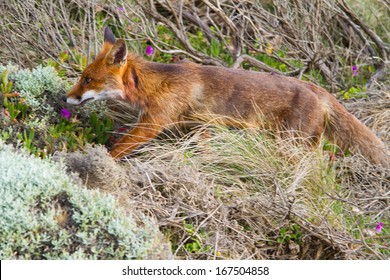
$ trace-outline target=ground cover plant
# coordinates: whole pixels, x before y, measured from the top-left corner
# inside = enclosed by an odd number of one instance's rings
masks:
[[[390,255],[390,168],[374,166],[358,155],[350,155],[323,139],[320,146],[309,150],[296,139],[282,140],[265,130],[238,130],[207,124],[202,128],[211,131],[210,139],[204,139],[195,131],[180,133],[168,131],[121,162],[115,161],[106,153],[116,138],[134,123],[137,117],[137,109],[118,103],[99,102],[77,107],[66,106],[60,99],[99,50],[103,28],[109,25],[118,37],[126,39],[129,49],[150,60],[167,63],[188,59],[199,63],[272,72],[314,82],[331,91],[346,107],[375,132],[389,146],[390,140],[390,100],[388,74],[390,4],[386,1],[289,1],[285,0],[241,1],[138,1],[104,0],[96,1],[72,0],[41,1],[39,6],[32,1],[13,0],[0,3],[0,164],[2,174],[0,192],[10,198],[4,201],[1,223],[10,227],[0,227],[0,255],[4,258],[46,259],[51,258],[164,258],[193,259],[388,259]],[[9,225],[7,218],[16,212],[33,211],[35,220],[28,224],[21,214]],[[81,222],[80,213],[95,215],[88,223]],[[32,184],[29,179],[35,169],[38,178]],[[49,169],[47,177],[43,178],[38,170]],[[71,215],[74,222],[58,218]],[[92,248],[89,243],[92,239],[99,244]],[[94,221],[104,217],[105,225]],[[86,201],[85,209],[77,202]],[[16,199],[14,193],[25,194]],[[59,228],[61,235],[53,235]]]
[[[52,162],[32,156],[24,151],[17,151],[0,141],[0,191],[2,199],[0,204],[2,211],[0,238],[1,246],[0,255],[1,259],[137,259],[158,257],[166,251],[159,235],[158,229],[153,222],[147,219],[139,219],[143,226],[137,225],[137,220],[131,217],[132,213],[123,213],[123,209],[119,208],[111,196],[77,186],[61,168]]]

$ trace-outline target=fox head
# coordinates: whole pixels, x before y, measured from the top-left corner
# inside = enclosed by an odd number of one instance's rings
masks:
[[[104,43],[101,51],[93,62],[86,67],[81,76],[77,84],[72,87],[66,95],[62,97],[62,100],[68,103],[77,105],[87,103],[85,102],[107,99],[125,99],[125,89],[123,80],[127,67],[127,57],[128,53],[125,41],[121,39],[116,40],[112,30],[107,26],[104,31]]]

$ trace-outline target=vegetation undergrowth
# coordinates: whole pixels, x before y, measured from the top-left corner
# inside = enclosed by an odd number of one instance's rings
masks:
[[[200,140],[196,133],[172,141],[156,140],[139,150],[136,157],[127,158],[120,166],[112,162],[104,149],[89,147],[86,152],[64,153],[60,155],[73,173],[83,168],[79,174],[89,187],[99,188],[113,193],[126,207],[135,208],[140,212],[152,214],[159,222],[161,230],[170,242],[175,258],[196,259],[236,259],[241,258],[268,259],[363,259],[388,258],[388,222],[389,214],[386,210],[386,202],[378,197],[384,198],[389,185],[388,170],[372,166],[362,158],[352,157],[334,160],[330,153],[324,153],[321,147],[312,151],[293,140],[282,140],[253,131],[239,131],[210,127],[215,135],[207,140]],[[383,222],[380,234],[374,229]]]
[[[0,222],[0,259],[132,259],[157,258],[166,252],[157,227],[153,222],[145,217],[138,216],[138,221],[133,217],[134,213],[124,211],[110,195],[86,189],[76,185],[60,166],[49,160],[44,160],[34,157],[23,151],[17,151],[0,141],[0,187],[2,216]]]
[[[62,175],[40,179],[34,185],[39,195],[17,201],[19,209],[34,212],[37,219],[22,232],[15,229],[26,224],[24,216],[12,224],[14,228],[2,227],[1,255],[5,258],[169,258],[166,252],[152,256],[142,252],[131,254],[112,246],[95,248],[87,244],[93,236],[96,242],[118,242],[106,228],[102,237],[94,231],[105,227],[99,221],[101,215],[109,224],[115,217],[125,222],[127,214],[115,212],[121,207],[155,220],[164,236],[170,243],[173,257],[183,259],[389,259],[389,215],[390,169],[370,165],[358,156],[346,153],[333,146],[324,139],[320,147],[309,150],[299,143],[302,139],[280,140],[267,131],[236,130],[215,126],[204,126],[211,131],[211,139],[200,138],[196,130],[182,137],[164,136],[145,145],[119,164],[107,155],[107,149],[137,117],[136,110],[122,104],[90,103],[80,107],[67,106],[59,100],[98,51],[104,25],[111,26],[117,37],[126,39],[129,49],[154,62],[174,63],[185,58],[199,63],[261,71],[272,71],[314,82],[333,91],[356,116],[376,131],[385,142],[390,143],[389,84],[381,78],[384,56],[380,46],[389,44],[386,31],[390,28],[386,12],[378,12],[375,17],[366,12],[368,4],[374,11],[384,9],[380,0],[371,6],[370,1],[347,1],[356,14],[382,41],[377,43],[364,33],[349,34],[352,29],[359,32],[361,26],[352,25],[347,12],[343,11],[343,1],[331,1],[334,6],[316,6],[317,1],[278,1],[280,5],[266,1],[240,1],[240,5],[230,5],[230,0],[223,1],[221,10],[212,9],[213,0],[195,7],[205,24],[191,17],[190,1],[181,7],[184,19],[175,17],[179,12],[174,0],[168,7],[161,0],[154,10],[144,6],[144,1],[98,1],[100,9],[94,9],[84,0],[70,1],[57,0],[65,9],[49,17],[54,5],[49,1],[42,1],[42,5],[31,7],[23,1],[13,0],[3,4],[0,14],[0,23],[7,31],[0,30],[0,39],[7,47],[0,49],[0,113],[1,171],[17,172],[0,189],[10,199],[2,201],[9,206],[15,191],[30,193],[27,171],[41,165]],[[83,206],[71,203],[84,197],[90,203],[102,200],[102,210],[84,210],[95,215],[89,224],[61,217],[82,212]],[[118,230],[125,246],[139,245],[125,225]],[[98,194],[84,190],[81,185],[113,195],[121,206]],[[39,22],[35,25],[28,25],[20,12],[25,10]],[[29,245],[19,234],[25,234],[34,245]],[[148,229],[136,228],[136,232],[148,235]],[[12,156],[20,160],[20,168],[14,161],[7,163]],[[69,23],[61,27],[56,24],[59,20]],[[60,168],[51,161],[65,162]],[[329,21],[329,15],[337,15],[337,20]],[[67,250],[49,252],[53,247]],[[78,248],[69,245],[77,239]],[[307,16],[317,10],[318,17]],[[19,148],[30,152],[18,153]],[[81,233],[75,237],[76,227]],[[60,228],[60,236],[53,235]],[[1,223],[8,223],[2,216]]]
[[[60,77],[55,69],[50,66],[39,66],[31,70],[20,70],[14,65],[0,66],[1,90],[0,94],[2,106],[0,112],[2,117],[0,121],[1,139],[7,143],[19,143],[33,154],[42,157],[46,157],[59,150],[67,150],[72,151],[82,148],[87,144],[106,144],[109,140],[113,127],[112,119],[104,115],[108,108],[103,104],[91,104],[83,108],[70,107],[62,103],[61,97],[70,87],[70,83]]]

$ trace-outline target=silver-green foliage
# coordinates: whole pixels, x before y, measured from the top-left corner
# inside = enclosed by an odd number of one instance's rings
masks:
[[[15,87],[20,93],[22,97],[24,97],[26,104],[34,110],[40,110],[44,112],[49,114],[53,112],[53,107],[47,106],[47,98],[52,94],[54,98],[59,100],[60,93],[59,95],[60,90],[66,86],[65,82],[59,77],[56,71],[53,67],[49,66],[45,67],[41,65],[31,70],[27,69],[20,70],[14,74],[15,83]]]
[[[156,250],[157,239],[159,235],[157,228],[149,220],[144,220],[142,228],[138,227],[130,216],[126,216],[112,197],[101,193],[76,186],[63,170],[55,163],[30,156],[23,152],[16,152],[0,141],[0,259],[123,259],[146,258],[151,250]]]
[[[0,64],[0,75],[1,77],[3,73],[5,70],[9,70],[8,71],[9,78],[14,79],[15,75],[19,70],[19,67],[17,65],[10,63],[6,64],[8,65],[4,65]]]

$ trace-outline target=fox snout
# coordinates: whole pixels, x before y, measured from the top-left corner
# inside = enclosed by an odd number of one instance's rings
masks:
[[[100,100],[115,99],[123,99],[124,94],[123,90],[119,89],[103,89],[99,91],[93,90],[92,89],[85,92],[81,95],[77,95],[75,94],[69,93],[61,97],[62,101],[63,101],[69,104],[76,105],[82,105],[89,102],[94,101]]]
[[[69,104],[78,105],[82,105],[90,101],[104,99],[104,95],[99,93],[94,90],[89,90],[80,95],[72,94],[68,92],[69,93],[61,97],[61,100]]]
[[[68,97],[68,94],[65,94],[61,96],[61,101],[68,104],[79,105],[80,105],[81,101],[81,98],[76,98]]]

